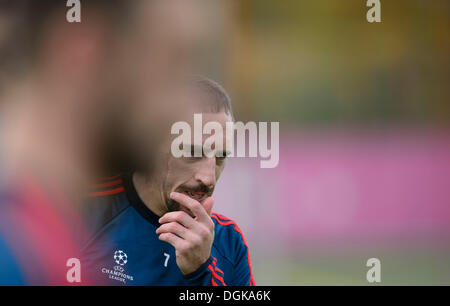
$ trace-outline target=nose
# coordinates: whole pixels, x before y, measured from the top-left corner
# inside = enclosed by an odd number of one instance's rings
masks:
[[[214,186],[216,181],[215,170],[215,158],[204,158],[201,162],[194,177],[196,181],[200,182],[210,188]]]

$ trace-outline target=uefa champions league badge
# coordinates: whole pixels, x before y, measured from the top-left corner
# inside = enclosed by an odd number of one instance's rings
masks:
[[[115,264],[112,268],[107,268],[103,267],[100,271],[104,274],[107,274],[109,279],[112,279],[121,282],[125,284],[129,281],[133,281],[133,276],[129,275],[125,273],[125,267],[128,261],[128,255],[122,250],[116,250],[113,255],[113,259]]]

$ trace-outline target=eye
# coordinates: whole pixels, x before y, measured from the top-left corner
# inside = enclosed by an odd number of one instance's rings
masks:
[[[195,148],[197,148],[193,145],[191,145],[184,148],[183,147],[184,152],[186,155],[182,157],[184,161],[191,162],[193,162],[201,160],[204,157],[202,156],[198,156],[200,157],[195,156]],[[202,149],[202,147],[200,150],[201,153]]]

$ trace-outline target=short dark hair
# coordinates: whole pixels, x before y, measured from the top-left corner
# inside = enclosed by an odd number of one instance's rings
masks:
[[[224,111],[234,119],[234,117],[232,109],[231,100],[228,94],[224,88],[220,84],[213,80],[204,76],[194,76],[192,78],[193,84],[203,92],[204,92],[212,98],[208,101],[211,108],[211,111],[216,112]]]

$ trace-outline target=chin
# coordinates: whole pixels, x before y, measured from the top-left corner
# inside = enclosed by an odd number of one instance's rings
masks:
[[[166,202],[166,205],[169,212],[178,211],[181,209],[180,204],[177,202],[169,198]]]

